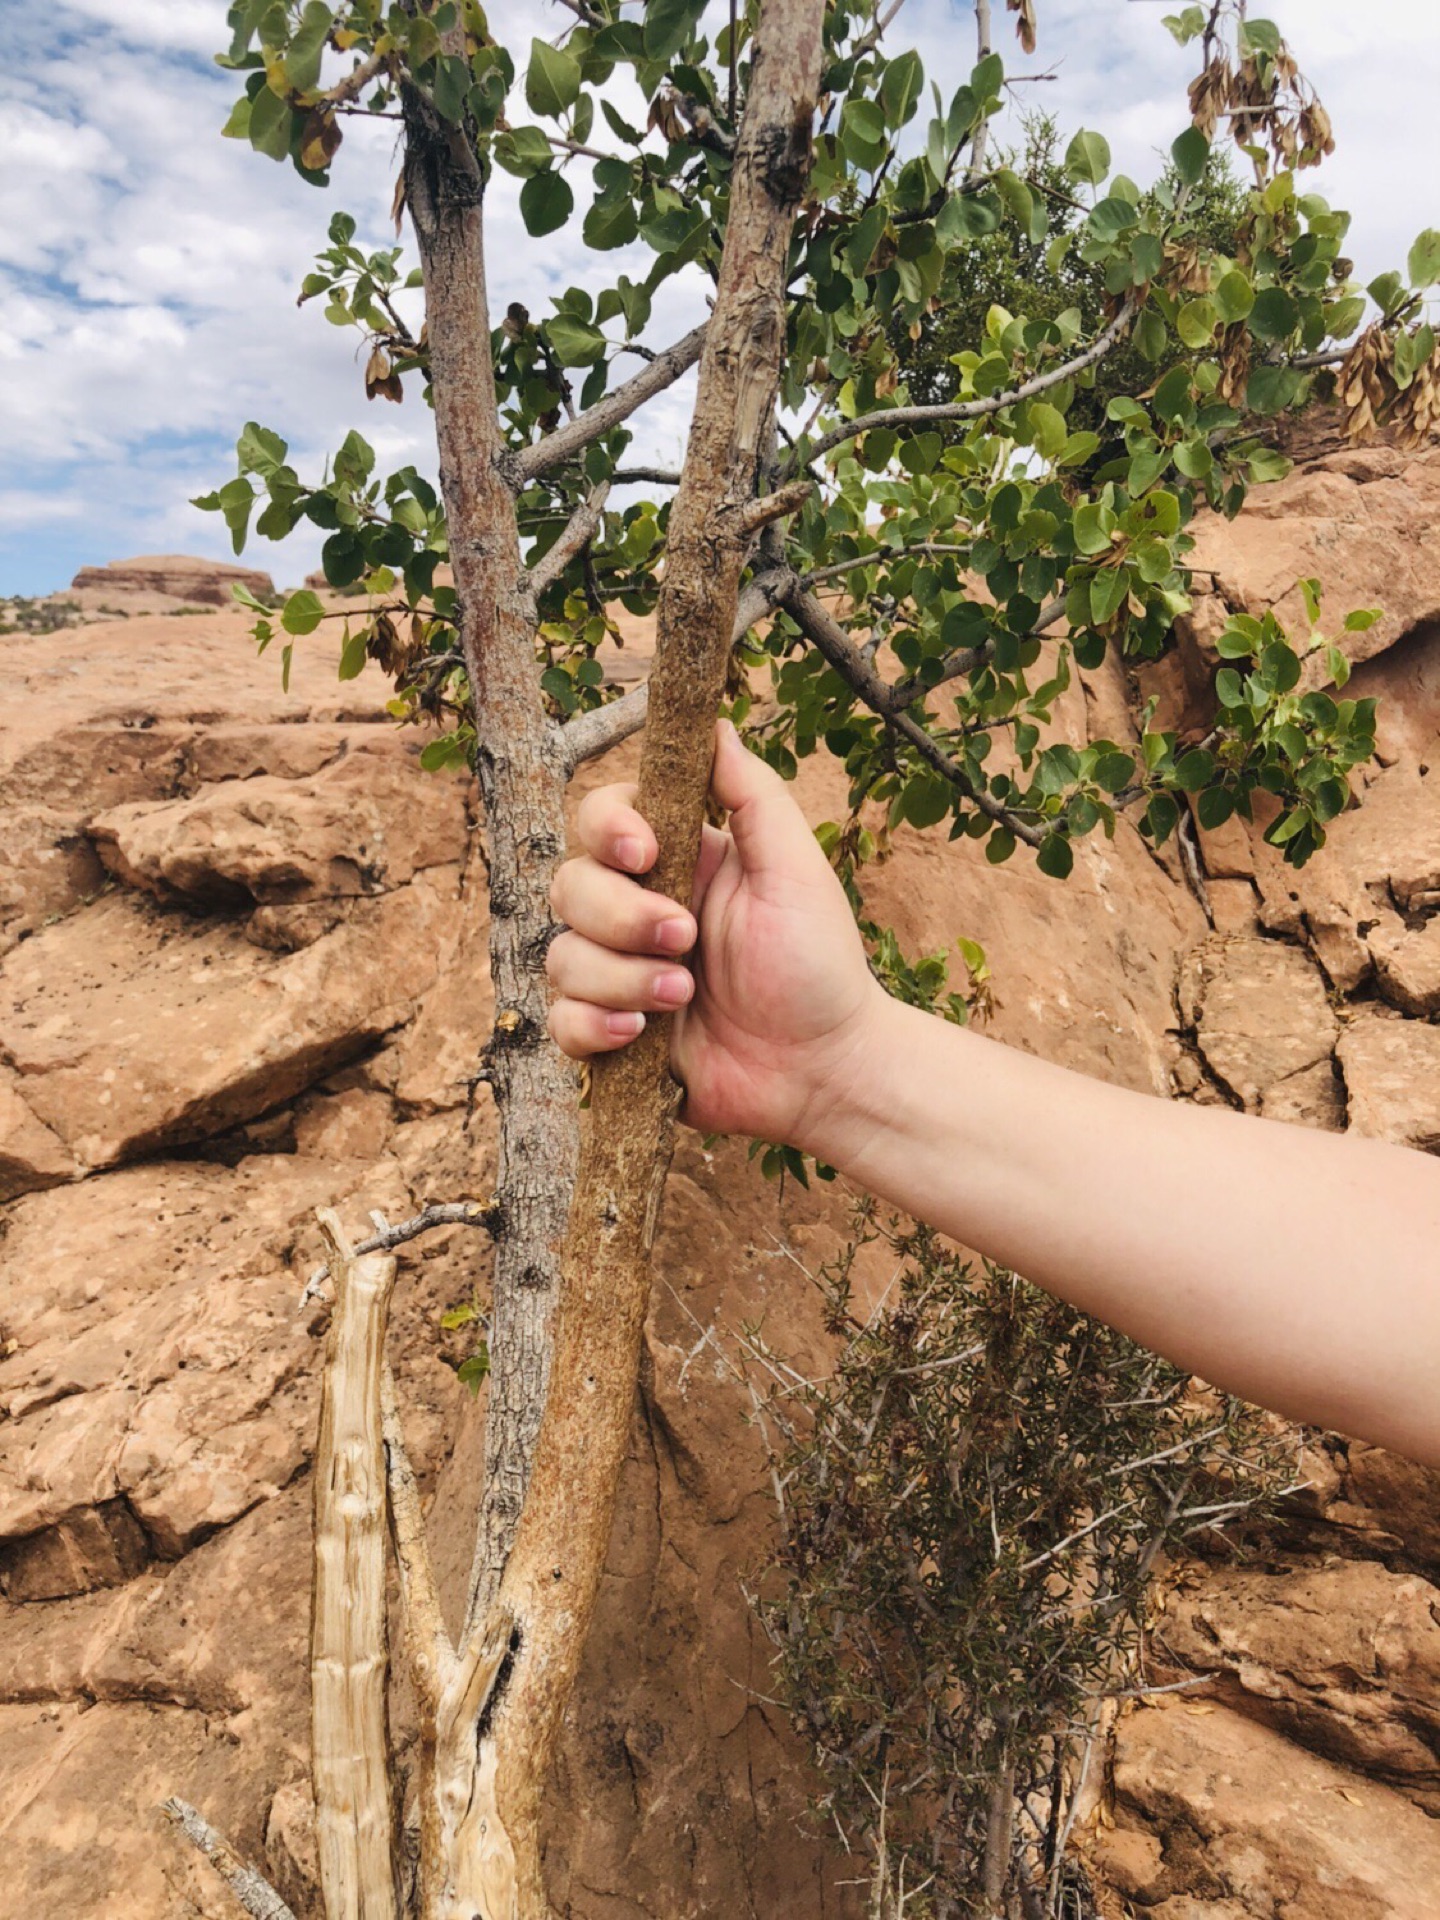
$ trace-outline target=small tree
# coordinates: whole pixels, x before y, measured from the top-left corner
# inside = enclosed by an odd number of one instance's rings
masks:
[[[1082,130],[1064,150],[1065,192],[1081,209],[1048,243],[1105,283],[1104,322],[992,308],[956,363],[954,397],[911,404],[891,342],[925,325],[955,252],[990,234],[1038,245],[1050,229],[1047,195],[988,147],[1008,86],[987,0],[976,0],[977,60],[928,92],[920,58],[889,36],[897,11],[843,0],[734,0],[715,30],[701,0],[568,0],[563,30],[518,53],[498,43],[477,0],[235,0],[225,64],[245,80],[225,132],[326,186],[351,115],[395,120],[403,147],[395,213],[409,215],[420,266],[406,273],[395,246],[366,250],[343,212],[301,293],[367,342],[366,393],[434,407],[440,491],[412,467],[383,476],[355,431],[318,478],[299,474],[278,434],[252,422],[239,437],[239,474],[198,504],[222,512],[236,543],[316,524],[331,585],[364,588],[363,611],[331,616],[308,590],[255,614],[261,648],[343,618],[342,678],[378,663],[401,721],[439,721],[422,761],[473,766],[484,799],[497,1022],[481,1068],[499,1112],[495,1200],[431,1211],[354,1247],[327,1221],[337,1298],[317,1470],[314,1759],[324,1897],[329,1915],[539,1916],[547,1912],[537,1832],[546,1771],[593,1607],[637,1377],[648,1262],[676,1110],[663,1023],[597,1067],[581,1155],[573,1075],[547,1040],[543,963],[566,784],[578,765],[645,725],[640,798],[662,846],[653,884],[684,896],[695,856],[717,706],[784,772],[822,743],[846,765],[852,814],[823,830],[856,889],[888,825],[939,826],[1064,878],[1078,837],[1134,818],[1157,844],[1174,831],[1189,797],[1212,826],[1265,790],[1281,803],[1269,837],[1299,864],[1348,800],[1347,771],[1373,749],[1372,708],[1320,690],[1346,671],[1342,652],[1239,615],[1226,636],[1215,728],[1198,744],[1162,732],[1075,748],[1046,734],[1074,662],[1159,652],[1186,605],[1187,521],[1202,503],[1238,512],[1249,486],[1285,470],[1259,428],[1303,399],[1365,312],[1340,253],[1347,221],[1297,181],[1329,145],[1328,124],[1274,27],[1225,0],[1167,23],[1202,59],[1170,175],[1147,193],[1112,170],[1104,137]],[[393,1246],[442,1217],[482,1225],[496,1243],[484,1475],[466,1619],[453,1644],[442,1622],[382,1346]],[[598,295],[572,286],[546,315],[490,311],[484,213],[498,170],[519,178],[520,214],[539,245],[560,231],[627,265]],[[386,1776],[382,1517],[388,1506],[420,1722],[417,1879],[409,1885]],[[1440,253],[1432,235],[1376,294],[1383,311],[1350,360],[1374,384],[1428,391],[1433,341],[1410,321]],[[1224,116],[1253,164],[1256,182],[1229,250],[1207,243],[1191,203]],[[681,473],[627,465],[631,416],[699,363],[698,397]],[[651,684],[619,698],[599,658],[614,603],[658,617]],[[1109,399],[1104,433],[1069,419],[1096,368],[1126,344],[1141,356],[1144,386]],[[710,316],[680,340],[650,340],[655,293],[681,273],[706,289]],[[876,962],[922,1002],[945,1005],[942,967],[914,967],[874,928]],[[769,662],[774,702],[753,709],[746,669]],[[1036,34],[1032,0],[1007,0],[1027,52]]]

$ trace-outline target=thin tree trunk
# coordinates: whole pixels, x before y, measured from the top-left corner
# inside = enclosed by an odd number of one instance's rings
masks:
[[[320,1879],[328,1920],[394,1920],[399,1908],[394,1875],[394,1811],[388,1774],[386,1575],[386,1470],[381,1428],[381,1381],[384,1336],[396,1266],[393,1254],[354,1255],[333,1210],[320,1211],[336,1296],[325,1363],[314,1473],[315,1570],[311,1637],[312,1757]]]
[[[497,1676],[476,1752],[455,1751],[470,1773],[471,1793],[452,1841],[455,1875],[445,1920],[541,1920],[548,1912],[539,1849],[541,1798],[563,1711],[579,1665],[602,1571],[634,1400],[652,1246],[678,1098],[668,1070],[668,1023],[656,1020],[632,1049],[596,1063],[591,1112],[572,1213],[548,1404],[519,1527],[485,1641],[506,1635],[506,1670]],[[768,0],[761,8],[750,93],[735,162],[724,250],[682,482],[670,522],[639,797],[661,844],[654,885],[687,898],[698,845],[713,744],[713,721],[725,681],[740,574],[750,540],[762,522],[753,505],[764,431],[774,399],[784,339],[783,289],[792,224],[807,178],[824,0]],[[777,499],[775,510],[794,510],[795,499]]]
[[[548,1040],[544,955],[550,921],[549,888],[564,845],[563,799],[568,771],[543,708],[534,659],[535,603],[522,565],[514,500],[506,480],[491,355],[482,225],[483,178],[464,129],[445,125],[417,92],[406,96],[405,190],[423,265],[437,440],[464,654],[471,691],[490,874],[490,965],[498,1019],[485,1062],[499,1114],[498,1198],[483,1490],[467,1619],[477,1621],[494,1595],[520,1512],[546,1393],[551,1329],[578,1132],[574,1073]]]

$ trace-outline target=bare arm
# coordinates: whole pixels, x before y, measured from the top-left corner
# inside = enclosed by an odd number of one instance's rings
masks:
[[[867,1044],[856,1053],[842,1098],[831,1098],[800,1145],[837,1165],[857,1184],[932,1224],[1212,1382],[1293,1418],[1368,1439],[1440,1466],[1440,1163],[1405,1148],[1156,1099],[1089,1079],[887,1000],[876,1007]]]
[[[635,885],[654,858],[653,837],[621,786],[591,794],[580,813],[586,855],[561,869],[555,908],[574,927],[551,946],[552,1031],[575,1056],[625,1044],[649,1012],[680,1007],[671,1053],[694,1125],[788,1141],[829,1161],[858,1184],[1219,1385],[1298,1420],[1365,1438],[1440,1467],[1440,1161],[1415,1151],[1162,1100],[1096,1082],[889,1000],[870,975],[846,900],[783,782],[721,730],[713,786],[731,816],[728,834],[708,828],[692,914]]]

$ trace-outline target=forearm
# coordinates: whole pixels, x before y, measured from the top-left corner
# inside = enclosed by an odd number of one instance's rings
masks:
[[[1297,1419],[1372,1440],[1440,1465],[1440,1164],[1415,1151],[1165,1101],[1088,1079],[888,1001],[855,1059],[849,1091],[817,1116],[802,1145],[835,1164],[859,1184],[1216,1384]]]

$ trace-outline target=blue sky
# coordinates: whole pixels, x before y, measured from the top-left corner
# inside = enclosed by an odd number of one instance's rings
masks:
[[[428,415],[411,400],[399,408],[363,401],[351,335],[329,327],[315,306],[297,310],[294,296],[334,208],[346,206],[372,244],[384,243],[394,172],[393,126],[352,121],[329,194],[218,135],[236,85],[209,57],[226,39],[223,0],[51,0],[50,6],[11,8],[0,94],[0,285],[8,324],[0,335],[0,412],[9,456],[0,480],[0,593],[53,591],[83,565],[145,552],[230,553],[225,529],[187,500],[228,476],[237,427],[252,416],[286,435],[304,472],[357,423],[376,443],[382,462],[433,465]],[[1440,8],[1431,0],[1397,0],[1365,10],[1350,0],[1273,0],[1265,10],[1286,32],[1335,119],[1340,149],[1317,185],[1356,215],[1351,248],[1363,278],[1400,262],[1415,230],[1440,223]],[[1120,167],[1145,180],[1183,122],[1183,91],[1194,56],[1175,47],[1160,22],[1167,0],[1039,0],[1040,45],[1032,62],[1011,53],[1012,70],[1057,71],[1057,80],[1031,89],[1066,125],[1104,128]],[[525,238],[505,175],[489,237],[496,296],[546,310],[546,291],[588,276],[560,235],[536,244]],[[974,30],[965,0],[910,0],[891,37],[917,46],[944,89],[969,71]],[[550,0],[503,0],[490,15],[510,43],[561,28],[567,16]],[[260,542],[246,556],[291,585],[316,562],[319,536],[301,531],[279,548]],[[685,394],[677,389],[643,425],[644,454],[674,461],[684,440]],[[675,286],[656,325],[680,331],[700,313],[697,289]],[[596,285],[625,263],[612,255],[596,263]]]

